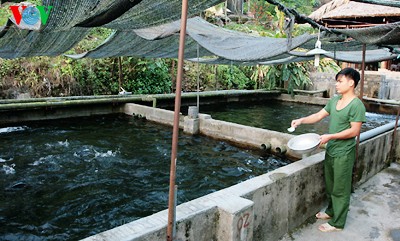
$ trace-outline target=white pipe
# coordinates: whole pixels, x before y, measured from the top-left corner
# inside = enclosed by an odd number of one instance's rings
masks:
[[[276,153],[281,154],[285,154],[287,151],[286,147],[282,146],[283,147],[276,147],[275,149]]]
[[[271,144],[269,143],[265,143],[261,144],[261,149],[266,151],[270,151],[271,149]]]
[[[370,139],[373,137],[378,135],[389,131],[394,129],[396,122],[394,121],[392,122],[379,127],[373,129],[362,133],[360,135],[360,142]],[[400,123],[398,123],[398,128],[400,125]]]

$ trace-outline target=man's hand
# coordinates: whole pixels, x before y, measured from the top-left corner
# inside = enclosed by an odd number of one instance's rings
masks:
[[[320,146],[325,144],[330,140],[332,139],[332,134],[323,134],[325,135],[321,135],[320,138]]]
[[[291,126],[292,127],[296,128],[298,126],[302,123],[302,119],[304,118],[302,118],[293,120],[292,119]]]

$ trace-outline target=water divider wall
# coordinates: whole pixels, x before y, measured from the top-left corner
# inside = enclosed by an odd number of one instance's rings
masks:
[[[172,111],[156,108],[141,105],[137,104],[125,104],[123,111],[125,114],[132,115],[145,118],[150,121],[152,121],[166,125],[170,125],[171,126],[173,125],[174,117],[174,112]],[[183,128],[184,122],[184,116],[180,114],[179,128]]]
[[[323,107],[323,106],[327,104],[329,100],[328,98],[316,97],[311,96],[307,95],[298,95],[292,96],[288,94],[281,94],[281,95],[275,98],[276,99],[281,101],[294,102],[312,104],[317,105],[321,105],[321,110]]]
[[[286,145],[289,140],[294,136],[292,135],[278,132],[270,130],[246,126],[229,122],[217,120],[212,119],[210,115],[201,115],[200,113],[199,117],[200,123],[199,128],[199,132],[204,135],[214,138],[235,143],[239,145],[254,148],[261,148],[263,145],[271,147],[271,152],[279,152],[277,153],[288,151],[288,155],[295,155],[287,149]]]
[[[155,94],[153,95],[120,95],[98,96],[85,96],[65,97],[43,98],[8,100],[0,100],[0,125],[7,125],[11,123],[19,123],[27,121],[44,120],[97,115],[101,115],[115,113],[119,113],[121,108],[126,103],[138,103],[155,107],[158,106],[174,106],[175,94]],[[272,99],[280,95],[280,91],[250,90],[223,90],[219,91],[211,91],[182,93],[182,104],[189,105],[196,105],[198,95],[201,98],[202,104],[224,102],[255,101],[260,101]]]
[[[176,240],[261,240],[276,240],[300,225],[324,206],[323,166],[324,152],[321,152],[270,172],[216,192],[182,204],[177,207],[177,225]],[[221,139],[242,141],[247,145],[257,146],[269,139],[273,145],[282,145],[291,136],[277,132],[271,132],[261,129],[213,120],[208,116],[200,116],[199,125],[199,132]],[[167,209],[152,215],[87,238],[84,241],[105,240],[165,240],[167,223]],[[359,160],[357,164],[358,175],[355,183],[356,187],[381,170],[387,165],[390,155],[390,146],[393,136],[393,130],[378,135],[362,142],[359,149]],[[124,109],[125,113],[146,116],[163,116],[162,123],[172,125],[171,113],[164,110],[147,107],[143,108],[137,105],[127,104]],[[399,140],[395,143],[396,154],[400,153]],[[233,137],[229,133],[235,133]],[[397,134],[400,132],[398,127]],[[399,154],[395,158],[399,158]]]
[[[185,117],[181,115],[180,122],[180,128],[183,128],[186,133],[193,134],[200,133],[209,137],[235,143],[239,145],[249,147],[255,149],[260,149],[262,144],[267,146],[271,146],[273,152],[278,148],[281,150],[287,150],[286,144],[293,135],[278,132],[259,128],[251,127],[233,123],[212,119],[211,115],[199,114],[199,118],[191,118],[187,116]],[[126,104],[124,108],[124,113],[131,115],[142,116],[149,120],[172,126],[173,124],[173,111],[170,111],[162,109],[149,107],[136,104]],[[295,156],[289,150],[288,154]]]

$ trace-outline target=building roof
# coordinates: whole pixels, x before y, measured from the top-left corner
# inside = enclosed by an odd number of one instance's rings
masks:
[[[366,3],[357,2],[348,0],[334,0],[325,4],[308,16],[315,21],[320,21],[324,19],[339,19],[354,18],[377,17],[400,17],[400,8],[386,6]]]

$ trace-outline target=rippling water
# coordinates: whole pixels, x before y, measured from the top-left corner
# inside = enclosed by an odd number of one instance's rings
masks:
[[[112,115],[99,117],[68,119],[32,123],[13,127],[0,128],[0,240],[77,240],[168,208],[169,171],[172,128],[123,115]],[[269,156],[261,157],[260,154],[237,148],[226,143],[199,136],[192,136],[180,134],[177,169],[178,203],[185,202],[286,165],[288,161]]]
[[[292,120],[312,114],[317,112],[323,108],[323,106],[280,101],[272,100],[261,103],[249,103],[245,104],[241,103],[236,103],[220,104],[217,106],[200,106],[200,113],[210,114],[214,120],[215,119],[227,121],[245,125],[267,129],[281,132],[288,133],[287,128],[289,128]],[[366,112],[367,122],[362,125],[362,132],[378,127],[396,120],[396,115],[391,115],[379,114]],[[329,117],[328,117],[318,123],[314,124],[308,124],[300,125],[293,134],[298,135],[296,134],[312,133],[323,134],[328,132]]]

